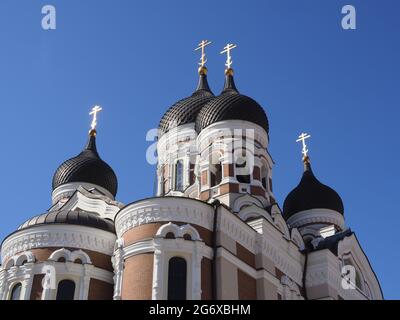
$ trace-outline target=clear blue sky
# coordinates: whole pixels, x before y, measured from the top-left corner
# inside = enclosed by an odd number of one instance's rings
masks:
[[[118,200],[127,203],[153,194],[155,168],[146,163],[145,152],[149,144],[145,139],[146,132],[156,126],[164,111],[177,100],[191,94],[196,84],[198,55],[192,50],[200,40],[205,38],[215,42],[209,49],[209,82],[216,94],[223,85],[224,58],[217,53],[228,41],[239,45],[233,54],[237,86],[241,92],[251,96],[264,106],[270,120],[270,151],[276,163],[273,174],[274,191],[280,205],[289,191],[298,184],[302,171],[300,148],[294,141],[301,131],[311,132],[310,153],[315,173],[321,181],[335,188],[344,199],[346,222],[356,233],[379,278],[386,298],[400,298],[398,273],[400,261],[399,240],[399,124],[400,117],[399,62],[400,2],[396,0],[336,0],[214,1],[172,0],[168,1],[54,0],[41,1],[0,0],[0,107],[1,177],[0,192],[2,200],[0,238],[4,237],[31,216],[42,213],[50,207],[51,181],[53,173],[61,162],[79,153],[85,143],[90,121],[88,115],[89,108],[98,102],[104,110],[99,117],[98,147],[102,156],[115,170],[119,179]],[[357,31],[344,31],[341,27],[341,7],[351,3],[357,8]],[[45,32],[41,27],[41,7],[50,3],[57,8],[57,30]]]

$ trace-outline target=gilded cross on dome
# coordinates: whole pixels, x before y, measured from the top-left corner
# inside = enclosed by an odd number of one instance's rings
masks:
[[[306,139],[311,138],[311,135],[310,135],[306,133],[302,133],[298,138],[300,138],[295,141],[298,142],[302,142],[302,150],[303,158],[304,160],[308,158],[308,151],[309,151],[306,144]]]
[[[94,106],[89,114],[90,115],[94,116],[93,117],[91,125],[91,131],[95,131],[96,130],[97,122],[97,113],[103,110],[102,109],[100,106],[96,105],[97,106]]]
[[[231,69],[231,66],[233,62],[231,56],[231,50],[237,47],[237,45],[231,44],[228,43],[224,48],[224,50],[219,53],[222,54],[226,53],[227,55],[227,57],[225,65],[228,68],[226,69]]]
[[[211,44],[213,42],[206,40],[202,40],[199,44],[197,48],[194,50],[196,51],[201,49],[201,54],[200,63],[199,61],[200,68],[203,68],[205,65],[207,61],[206,55],[205,52],[205,47]]]

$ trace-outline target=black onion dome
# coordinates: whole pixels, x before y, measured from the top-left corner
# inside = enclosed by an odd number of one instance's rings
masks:
[[[299,212],[312,209],[330,209],[338,212],[343,215],[344,213],[344,208],[342,200],[336,191],[320,182],[313,174],[310,163],[306,160],[303,176],[298,186],[288,194],[284,202],[283,209],[283,215],[286,220],[290,217]]]
[[[54,175],[52,184],[53,190],[64,184],[74,182],[84,182],[94,184],[102,187],[109,191],[114,197],[116,194],[118,185],[117,178],[112,168],[105,162],[101,159],[97,151],[95,134],[91,134],[88,143],[82,152],[77,156],[66,161],[58,167]]]
[[[50,211],[41,215],[36,216],[30,219],[21,225],[18,230],[26,229],[33,226],[47,224],[64,224],[85,226],[103,230],[115,233],[115,227],[113,221],[99,217],[97,214],[88,212],[80,211],[61,210]]]
[[[199,132],[210,125],[217,122],[227,120],[245,120],[256,124],[260,126],[269,134],[269,125],[267,116],[264,110],[256,101],[249,97],[239,93],[236,88],[232,74],[228,72],[226,76],[224,88],[221,94],[207,103],[200,111],[196,119],[196,131]]]
[[[207,76],[205,73],[201,73],[196,91],[189,97],[183,99],[179,101],[169,108],[162,118],[159,125],[159,136],[160,136],[166,133],[170,130],[179,126],[182,125],[195,122],[196,117],[201,108],[209,101],[214,98],[214,95],[210,89],[207,80]]]

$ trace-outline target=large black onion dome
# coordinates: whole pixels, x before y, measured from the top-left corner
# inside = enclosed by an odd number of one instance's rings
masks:
[[[52,184],[53,190],[64,184],[74,182],[84,182],[94,184],[104,188],[110,192],[115,197],[118,185],[117,178],[112,168],[105,162],[101,159],[97,151],[95,132],[93,131],[90,135],[88,143],[82,152],[77,156],[66,161],[59,166],[54,175]]]
[[[239,93],[235,85],[232,72],[227,71],[224,88],[222,94],[206,103],[197,115],[196,122],[196,131],[199,132],[210,125],[217,122],[227,120],[245,120],[256,124],[260,126],[269,134],[269,125],[267,116],[264,110],[256,101],[249,97]]]
[[[209,101],[214,98],[214,95],[210,89],[208,84],[207,79],[206,71],[200,73],[199,82],[196,91],[189,97],[183,99],[179,101],[169,108],[162,118],[159,125],[159,136],[160,136],[166,133],[170,130],[179,126],[182,125],[195,122],[196,117],[201,108]]]
[[[312,209],[331,209],[343,215],[344,213],[344,206],[341,198],[335,190],[323,184],[315,177],[311,168],[311,165],[307,159],[304,164],[305,166],[303,176],[298,186],[288,194],[284,202],[283,209],[283,215],[286,220],[290,217],[299,212]]]
[[[88,212],[80,211],[60,210],[50,211],[40,215],[34,217],[28,220],[20,226],[19,226],[18,230],[26,229],[33,226],[47,224],[65,224],[85,226],[103,230],[115,233],[115,227],[113,221],[99,217],[97,214]]]

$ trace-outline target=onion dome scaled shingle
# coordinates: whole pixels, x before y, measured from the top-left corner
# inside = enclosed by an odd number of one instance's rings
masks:
[[[330,209],[340,213],[340,214],[344,215],[344,206],[341,198],[336,191],[320,182],[313,173],[310,162],[306,159],[304,163],[304,173],[298,186],[289,193],[284,202],[283,209],[283,216],[286,220],[295,214],[302,211],[313,209]]]
[[[52,184],[53,190],[62,185],[67,183],[78,182],[82,182],[94,184],[104,188],[110,192],[115,197],[118,186],[117,178],[112,168],[105,162],[101,159],[97,151],[96,142],[96,133],[92,130],[87,144],[83,151],[78,155],[66,161],[59,166],[54,175]]]
[[[19,226],[18,230],[26,229],[34,226],[48,224],[61,224],[74,225],[85,226],[94,228],[99,229],[110,232],[115,233],[115,229],[113,221],[99,217],[97,214],[88,212],[80,211],[60,210],[50,211],[32,218],[27,221],[20,226]]]
[[[232,69],[227,69],[226,72],[224,88],[221,94],[207,103],[200,111],[196,119],[196,131],[199,132],[205,128],[215,123],[226,120],[245,120],[256,124],[263,128],[269,134],[269,124],[267,116],[264,110],[256,101],[249,97],[239,93],[235,85],[233,75]]]
[[[194,123],[197,115],[200,110],[204,105],[215,97],[210,88],[208,84],[207,77],[207,69],[204,67],[202,67],[199,72],[199,80],[198,85],[196,91],[192,95],[177,102],[171,107],[167,111],[163,116],[160,121],[159,126],[159,137],[166,133],[172,129],[182,125],[190,123]]]

